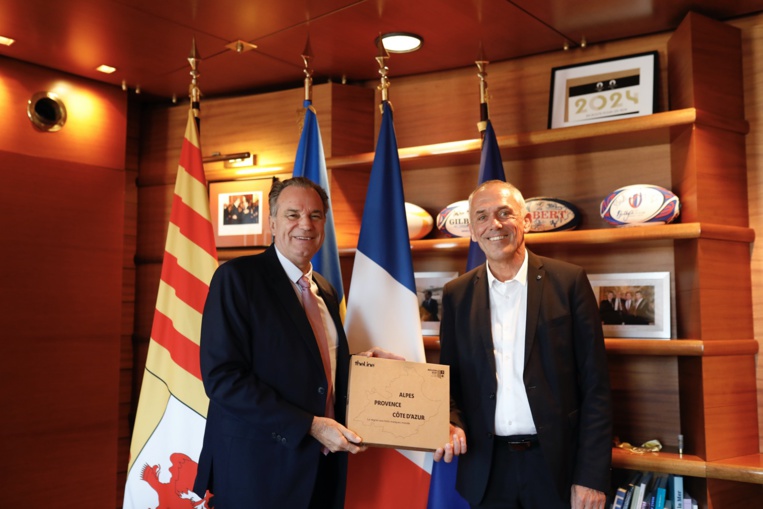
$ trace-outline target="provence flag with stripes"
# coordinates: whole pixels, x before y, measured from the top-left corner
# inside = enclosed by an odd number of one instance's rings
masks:
[[[383,105],[382,121],[368,188],[350,286],[345,327],[352,352],[364,351],[377,346],[404,356],[407,361],[425,362],[425,358],[405,211],[402,178],[390,104],[385,101]],[[426,507],[432,459],[431,454],[427,453],[378,448],[370,448],[363,453],[350,456],[346,507],[366,509],[400,507],[402,502],[407,509],[422,509]]]
[[[427,509],[469,509],[469,504],[456,492],[455,485],[458,459],[454,458],[451,463],[439,462],[433,465]],[[500,151],[491,122],[488,119],[482,144],[481,157],[478,181],[478,185],[490,180],[506,180]],[[487,259],[477,243],[470,241],[466,270],[468,271],[484,263]]]
[[[188,507],[207,508],[206,499],[201,499],[192,492],[207,414],[208,403],[201,380],[199,347],[202,312],[212,274],[218,265],[198,133],[193,113],[190,109],[178,168],[154,317],[131,446],[123,508],[132,509]]]
[[[305,114],[301,136],[296,155],[293,173],[294,177],[306,177],[323,188],[329,196],[331,202],[324,152],[317,117],[310,100],[304,100]],[[326,278],[334,287],[338,293],[340,305],[340,314],[344,318],[346,308],[338,253],[337,240],[331,205],[327,214],[324,230],[324,241],[322,247],[314,256],[312,260],[313,269]]]

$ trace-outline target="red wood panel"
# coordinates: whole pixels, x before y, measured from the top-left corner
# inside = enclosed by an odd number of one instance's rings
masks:
[[[112,507],[115,497],[116,457],[123,259],[124,174],[113,169],[0,152],[0,166],[4,182],[0,204],[0,244],[3,290],[0,294],[0,357],[5,361],[0,376],[0,397],[7,411],[0,423],[0,473],[6,486],[13,486],[3,497],[10,506],[45,507],[53,503],[58,507]]]

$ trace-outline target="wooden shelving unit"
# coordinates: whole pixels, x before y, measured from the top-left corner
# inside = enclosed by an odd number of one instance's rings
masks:
[[[740,37],[737,29],[691,13],[671,38],[667,46],[670,111],[635,118],[574,127],[510,134],[498,138],[505,166],[513,169],[512,179],[524,191],[538,194],[566,192],[564,198],[582,206],[584,221],[577,231],[528,234],[527,245],[543,254],[547,249],[585,267],[589,273],[664,270],[671,271],[671,306],[675,319],[673,340],[607,338],[606,342],[616,401],[615,433],[633,444],[659,435],[666,451],[675,451],[678,432],[685,436],[684,455],[668,452],[639,455],[613,448],[613,468],[674,473],[694,478],[692,492],[703,508],[737,507],[737,500],[761,496],[763,457],[758,449],[758,430],[755,361],[758,345],[753,339],[750,247],[756,233],[748,227],[747,179],[745,137],[749,128],[744,116]],[[442,206],[464,190],[466,174],[473,184],[481,144],[477,139],[399,149],[407,201],[429,200]],[[681,199],[680,224],[613,229],[597,221],[600,198],[615,188],[632,183],[634,178],[667,184]],[[342,264],[349,267],[354,256],[373,152],[329,157],[327,160]],[[417,270],[463,270],[469,239],[434,238],[410,242]],[[259,251],[255,249],[221,250],[221,260]],[[434,354],[439,348],[438,337],[423,337],[425,347]]]

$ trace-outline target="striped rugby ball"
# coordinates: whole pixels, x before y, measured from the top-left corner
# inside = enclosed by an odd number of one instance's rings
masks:
[[[600,209],[601,217],[610,224],[617,226],[626,226],[650,224],[663,224],[671,222],[679,215],[680,209],[679,198],[672,192],[659,186],[644,184],[638,184],[623,187],[612,192],[601,202]]]
[[[432,216],[421,207],[411,203],[405,202],[405,207],[407,224],[409,240],[415,240],[423,238],[432,230],[434,223]]]
[[[561,199],[546,197],[534,197],[526,200],[526,207],[531,216],[530,232],[548,232],[574,229],[580,224],[580,215],[576,207],[572,204]]]
[[[439,212],[437,218],[436,225],[439,231],[450,237],[470,237],[469,226],[469,209],[468,200],[464,200],[452,203]]]

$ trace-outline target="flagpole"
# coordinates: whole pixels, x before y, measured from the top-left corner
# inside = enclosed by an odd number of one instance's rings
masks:
[[[481,55],[479,60],[475,61],[478,69],[478,75],[480,82],[480,120],[477,125],[479,131],[482,136],[484,136],[485,129],[487,128],[487,122],[489,118],[488,106],[487,77],[488,74],[486,70],[489,63],[490,62],[483,59],[485,58]]]
[[[387,76],[389,69],[386,64],[386,60],[389,60],[389,55],[383,45],[382,39],[380,36],[377,43],[378,54],[375,58],[379,66],[380,84],[377,88],[381,93],[381,102],[382,104],[389,101],[389,92],[390,82]]]
[[[311,103],[312,99],[312,91],[313,77],[312,79],[313,69],[309,68],[309,63],[313,56],[311,48],[309,34],[301,57],[304,63],[304,67],[303,71],[305,75],[304,82],[304,100]]]
[[[200,102],[201,92],[198,86],[198,78],[200,74],[198,70],[198,65],[201,59],[198,55],[195,38],[192,39],[192,47],[188,59],[187,59],[191,67],[190,76],[191,74],[191,82],[189,86],[189,97],[191,102],[190,106],[197,124],[197,129],[200,129]]]

